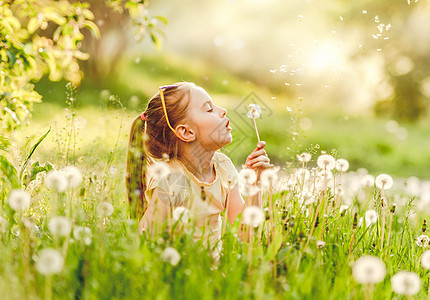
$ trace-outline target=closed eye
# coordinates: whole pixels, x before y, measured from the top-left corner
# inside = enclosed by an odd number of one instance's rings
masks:
[[[212,109],[211,109],[207,112],[212,112],[214,110]]]

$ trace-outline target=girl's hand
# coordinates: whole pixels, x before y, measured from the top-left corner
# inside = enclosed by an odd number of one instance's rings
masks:
[[[273,166],[274,165],[270,164],[270,160],[264,148],[266,144],[266,142],[264,141],[260,141],[257,145],[257,146],[253,151],[247,158],[245,163],[246,167],[254,170],[257,174],[257,182],[259,178],[262,171]]]

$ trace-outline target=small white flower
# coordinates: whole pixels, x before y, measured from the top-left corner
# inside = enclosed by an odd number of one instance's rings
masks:
[[[80,171],[77,167],[73,166],[66,166],[62,171],[67,182],[67,188],[71,189],[77,187],[81,184],[82,180],[82,176]]]
[[[239,172],[239,181],[245,184],[250,185],[254,184],[257,178],[257,174],[256,173],[253,169],[245,168]]]
[[[421,280],[418,274],[411,272],[405,271],[401,271],[391,277],[391,287],[394,292],[401,295],[408,295],[412,296],[416,294],[420,291],[421,287]]]
[[[375,183],[378,188],[381,189],[387,190],[391,188],[393,184],[393,180],[391,176],[387,174],[381,174],[376,177]]]
[[[430,238],[426,235],[421,235],[416,238],[416,244],[420,247],[427,247],[429,246]]]
[[[76,240],[84,242],[85,245],[90,245],[92,242],[92,233],[90,228],[85,226],[76,226],[73,231],[73,235]]]
[[[0,216],[0,233],[5,233],[7,231],[8,227],[8,222],[4,217]]]
[[[53,188],[59,192],[64,192],[67,188],[67,180],[64,175],[64,173],[60,171],[52,170],[47,174],[46,179],[46,183],[49,188]]]
[[[13,210],[18,211],[25,210],[29,208],[31,204],[31,197],[29,193],[23,190],[19,189],[15,189],[10,192],[8,201],[10,206]]]
[[[360,227],[362,226],[363,222],[363,217],[359,217],[361,218],[358,220],[357,226]]]
[[[36,263],[36,268],[38,272],[44,275],[51,275],[59,273],[63,270],[64,263],[64,259],[59,251],[54,249],[48,248],[41,250],[38,256]]]
[[[174,209],[172,214],[174,221],[178,221],[179,220],[184,223],[188,223],[190,219],[190,213],[188,209],[184,207],[180,206]]]
[[[372,210],[368,210],[365,212],[365,216],[366,226],[368,227],[372,224],[376,223],[378,218],[377,212],[375,210],[371,209]]]
[[[316,241],[316,245],[318,249],[322,249],[325,245],[326,243],[323,241]]]
[[[430,268],[430,250],[426,250],[422,255],[420,260],[421,262],[421,266],[422,264],[423,268],[429,270]]]
[[[341,172],[346,172],[349,168],[349,162],[347,160],[343,159],[338,159],[336,162],[336,169]]]
[[[279,167],[275,167],[277,168],[271,168],[263,170],[260,176],[261,184],[263,187],[264,188],[268,188],[272,187],[277,183],[278,179],[278,173]]]
[[[302,183],[308,180],[310,176],[310,173],[308,169],[304,168],[299,168],[301,169],[297,169],[295,173],[295,177],[297,181]]]
[[[341,214],[346,211],[349,207],[348,205],[341,205],[339,211],[340,215]]]
[[[108,202],[104,201],[102,202],[100,202],[97,207],[97,211],[100,217],[105,218],[103,217],[108,217],[112,215],[114,211],[114,208],[112,204]]]
[[[249,107],[249,110],[247,114],[248,118],[259,118],[261,113],[261,107],[259,105],[255,104],[249,104],[248,109]]]
[[[312,156],[311,155],[311,154],[304,152],[299,155],[297,155],[297,157],[298,161],[303,162],[309,162]]]
[[[357,259],[354,263],[352,269],[352,273],[354,278],[358,283],[365,284],[375,284],[381,282],[385,278],[386,274],[386,270],[385,263],[380,259],[374,256],[369,255],[365,255]]]
[[[264,212],[258,207],[254,206],[247,206],[243,211],[243,223],[250,226],[254,227],[258,227],[259,226],[264,222],[265,218]]]
[[[58,216],[50,219],[49,224],[48,222],[48,227],[52,234],[59,237],[64,236],[68,236],[70,233],[72,228],[70,220],[68,218],[60,216]]]
[[[373,175],[367,174],[363,176],[361,180],[361,184],[364,186],[366,186],[370,187],[374,185],[375,181],[375,177]]]
[[[161,258],[165,261],[169,263],[174,266],[177,265],[180,260],[181,256],[180,255],[176,249],[171,247],[167,247],[163,252],[161,255]]]
[[[323,154],[318,157],[317,162],[318,167],[324,170],[332,170],[335,166],[335,158],[332,156],[328,154]]]

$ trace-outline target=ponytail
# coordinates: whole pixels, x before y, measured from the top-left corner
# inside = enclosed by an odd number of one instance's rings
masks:
[[[145,148],[145,140],[146,136],[145,129],[145,123],[139,115],[133,122],[131,126],[128,149],[127,155],[126,172],[126,189],[128,201],[129,201],[131,217],[134,218],[140,218],[144,213],[148,207],[148,203],[145,198],[145,193],[147,185],[146,180],[146,170],[147,158]]]

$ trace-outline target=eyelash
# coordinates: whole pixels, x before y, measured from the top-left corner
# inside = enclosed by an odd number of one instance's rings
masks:
[[[213,111],[212,107],[208,112],[212,112]]]

